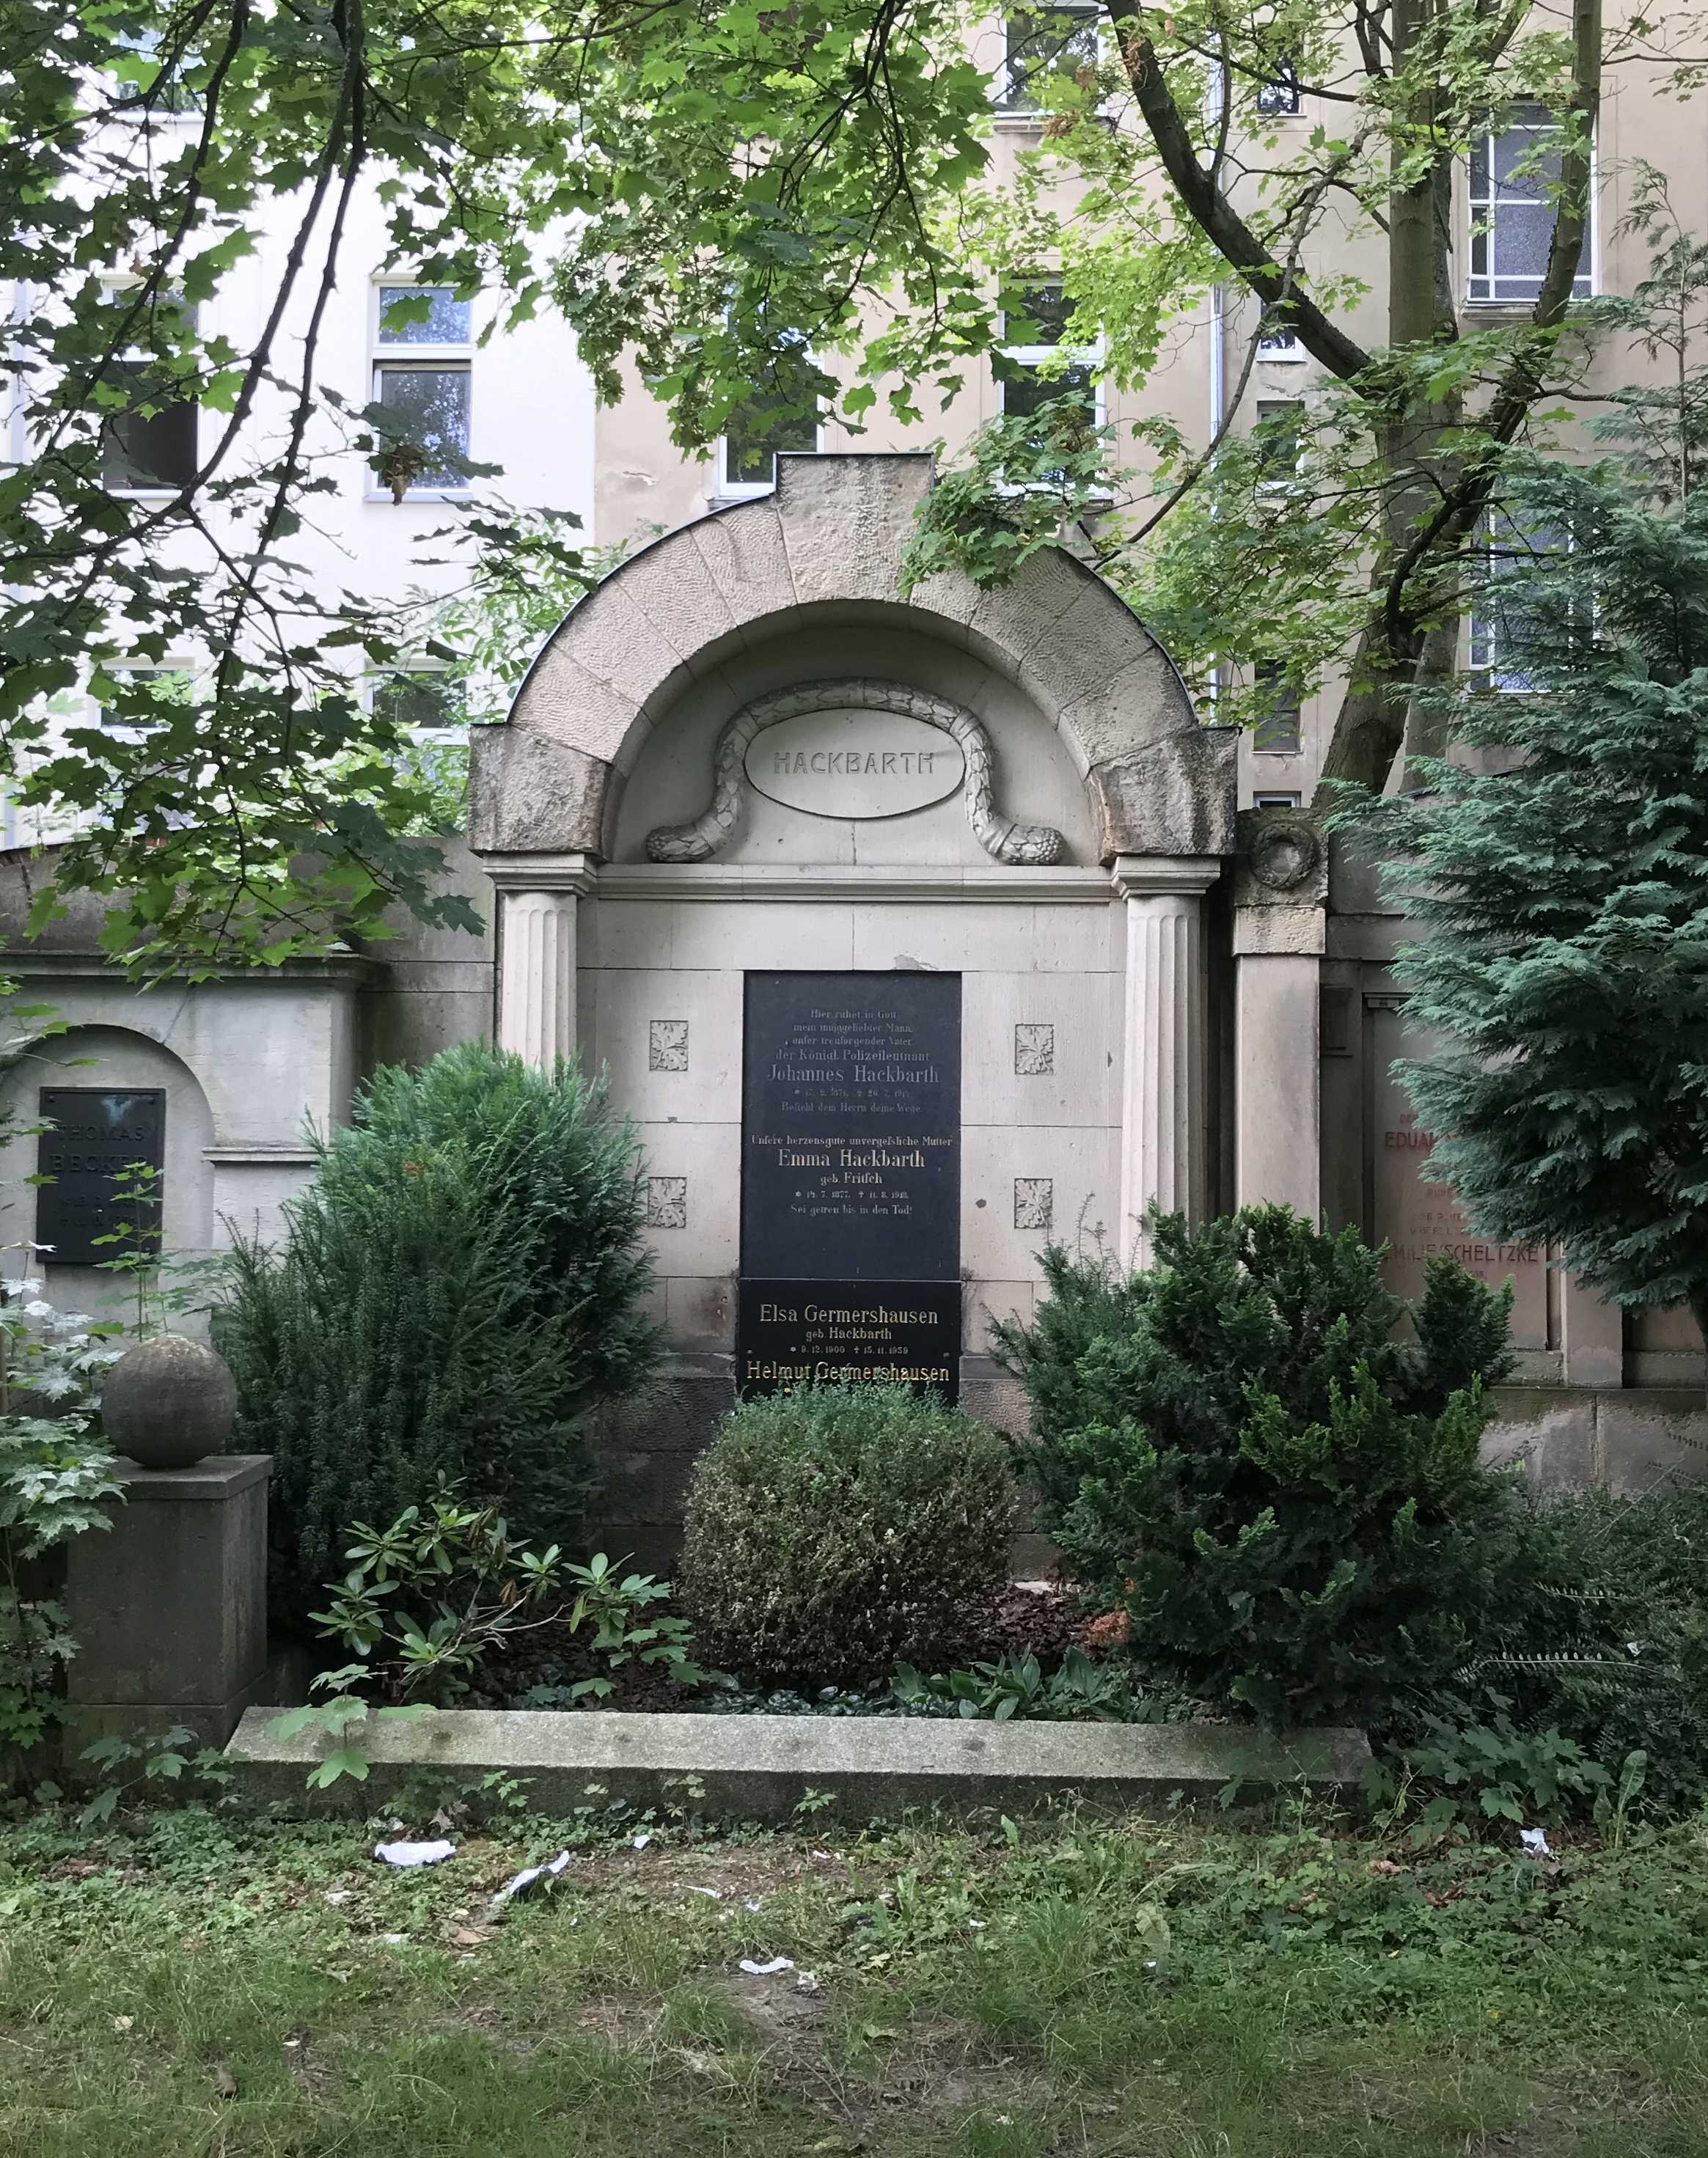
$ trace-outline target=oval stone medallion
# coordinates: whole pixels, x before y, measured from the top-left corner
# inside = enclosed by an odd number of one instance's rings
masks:
[[[925,807],[951,796],[962,784],[966,770],[963,752],[953,736],[900,713],[841,707],[831,707],[777,722],[756,736],[746,749],[744,768],[757,792],[786,806],[814,815],[857,819],[885,818]]]

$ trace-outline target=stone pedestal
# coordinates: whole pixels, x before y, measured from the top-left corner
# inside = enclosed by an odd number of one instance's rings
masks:
[[[1315,1225],[1323,1212],[1320,1052],[1320,973],[1326,947],[1327,862],[1319,836],[1309,820],[1290,810],[1246,812],[1240,818],[1241,852],[1234,880],[1231,947],[1235,973],[1234,1201],[1239,1207],[1265,1201],[1284,1204]]]
[[[157,1734],[175,1725],[192,1728],[204,1744],[223,1745],[261,1686],[266,1665],[266,1519],[270,1456],[215,1455],[183,1470],[147,1472],[121,1458],[116,1474],[126,1496],[111,1508],[110,1531],[91,1531],[70,1542],[65,1601],[79,1650],[68,1668],[67,1758],[98,1737]]]

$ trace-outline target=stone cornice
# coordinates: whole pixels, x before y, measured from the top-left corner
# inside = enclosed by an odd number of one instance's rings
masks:
[[[569,892],[585,896],[592,895],[599,873],[595,857],[582,852],[508,856],[488,854],[481,857],[482,867],[499,891],[544,891]]]
[[[922,903],[1027,904],[1109,904],[1112,892],[1107,874],[1091,868],[907,865],[823,867],[711,862],[692,864],[627,864],[602,865],[597,870],[594,896],[608,901],[715,900],[768,902],[873,905]],[[525,885],[529,880],[518,874],[513,883]]]
[[[1108,875],[1115,894],[1124,899],[1158,896],[1203,895],[1219,880],[1224,865],[1217,856],[1116,855]]]

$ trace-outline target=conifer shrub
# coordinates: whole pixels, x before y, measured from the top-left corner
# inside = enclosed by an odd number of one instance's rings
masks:
[[[969,1626],[1008,1581],[1009,1551],[1020,1519],[1019,1499],[1004,1438],[977,1420],[898,1386],[858,1383],[807,1388],[744,1402],[725,1420],[697,1467],[689,1493],[678,1592],[692,1623],[696,1655],[751,1680],[856,1684],[890,1676],[900,1661],[942,1669],[968,1645]]]
[[[1493,1292],[1449,1260],[1430,1261],[1409,1344],[1396,1338],[1406,1308],[1383,1284],[1380,1256],[1351,1231],[1326,1235],[1280,1206],[1258,1206],[1191,1230],[1179,1216],[1155,1220],[1153,1267],[1133,1276],[1055,1248],[1044,1257],[1048,1294],[1031,1324],[994,1328],[995,1354],[1026,1387],[1033,1417],[1021,1466],[1040,1495],[1040,1526],[1063,1551],[1066,1572],[1101,1605],[1126,1609],[1133,1650],[1200,1698],[1238,1707],[1271,1724],[1386,1719],[1398,1701],[1427,1699],[1493,1638],[1524,1597],[1530,1551],[1514,1479],[1479,1467],[1478,1446],[1492,1412],[1486,1389],[1507,1373],[1509,1291]]]
[[[503,1512],[515,1541],[576,1543],[591,1479],[586,1427],[601,1404],[643,1391],[656,1360],[658,1332],[641,1306],[650,1278],[635,1136],[572,1063],[547,1073],[480,1045],[462,1045],[419,1069],[384,1068],[358,1099],[352,1126],[314,1138],[314,1180],[287,1208],[283,1247],[240,1242],[232,1256],[232,1295],[215,1319],[216,1338],[239,1381],[238,1445],[275,1456],[271,1528],[275,1604],[286,1624],[300,1624],[343,1568],[349,1531],[427,1504],[443,1478]]]

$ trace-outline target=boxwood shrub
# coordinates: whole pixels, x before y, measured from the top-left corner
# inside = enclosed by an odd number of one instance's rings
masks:
[[[896,1386],[859,1383],[808,1388],[746,1402],[727,1417],[698,1466],[689,1493],[679,1590],[691,1618],[698,1657],[751,1679],[849,1684],[889,1677],[900,1660],[936,1670],[966,1648],[981,1609],[1004,1587],[1021,1508],[1004,1438],[972,1417]]]

